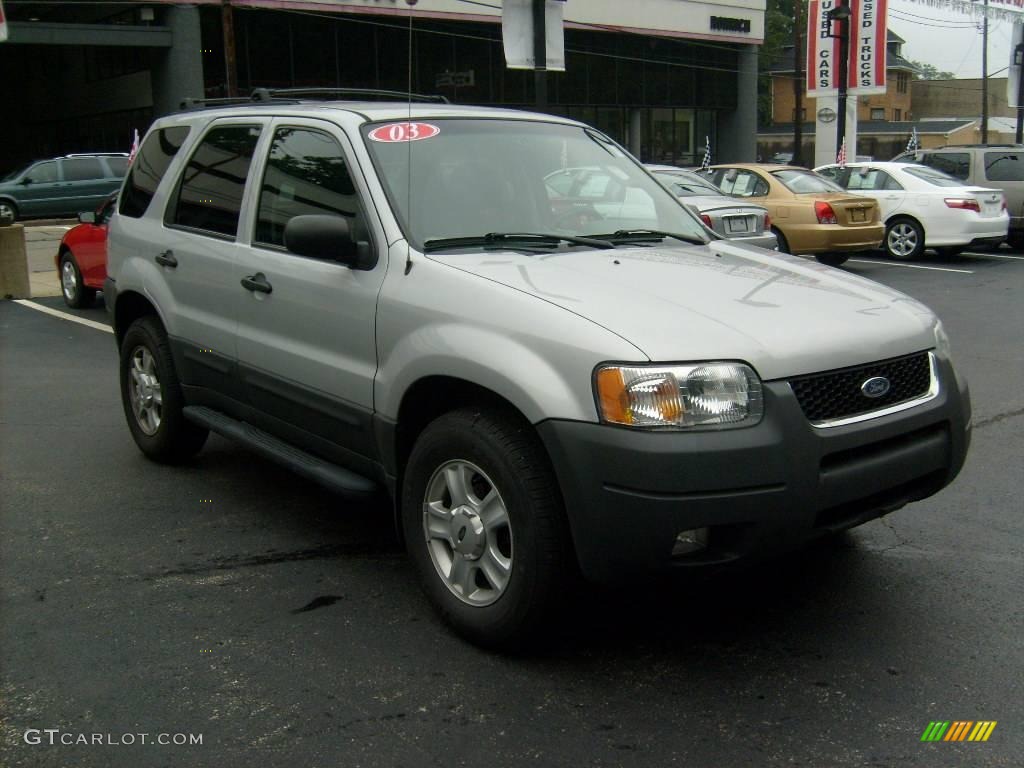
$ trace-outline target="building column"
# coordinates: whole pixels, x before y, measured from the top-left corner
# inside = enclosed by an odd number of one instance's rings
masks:
[[[629,150],[637,159],[644,160],[641,156],[643,144],[643,122],[644,110],[641,108],[632,108],[629,113],[630,128],[629,133]]]
[[[204,90],[199,9],[195,6],[169,6],[163,9],[163,23],[174,34],[171,48],[164,49],[152,71],[153,107],[155,118],[177,111],[184,97],[203,98]]]
[[[757,109],[758,45],[739,45],[737,60],[736,93],[736,108],[731,111],[719,112],[717,148],[712,141],[713,162],[754,162],[757,156]]]

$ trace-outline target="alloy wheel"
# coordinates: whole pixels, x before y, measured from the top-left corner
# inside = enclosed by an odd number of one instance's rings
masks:
[[[61,265],[61,282],[64,295],[68,302],[73,302],[77,296],[79,291],[78,276],[75,267],[70,258],[66,258]]]
[[[130,403],[139,428],[147,435],[154,435],[161,426],[163,401],[161,387],[157,371],[155,359],[146,346],[138,346],[132,351],[128,385]]]
[[[891,227],[887,236],[887,245],[890,253],[898,258],[906,258],[913,254],[918,248],[918,234],[914,227],[907,223],[900,222],[895,224]]]

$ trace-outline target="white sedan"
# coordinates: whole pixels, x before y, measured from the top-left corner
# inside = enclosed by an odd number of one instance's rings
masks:
[[[919,259],[926,247],[933,248],[942,256],[956,255],[969,246],[995,245],[1006,239],[1009,222],[1004,196],[1000,190],[966,186],[961,181],[933,168],[917,164],[894,162],[872,162],[868,163],[850,163],[841,169],[837,164],[814,169],[851,192],[873,198],[878,202],[882,221],[887,225],[883,245],[890,257],[901,260]]]

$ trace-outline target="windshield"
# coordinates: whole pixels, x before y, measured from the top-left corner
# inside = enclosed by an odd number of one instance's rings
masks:
[[[584,237],[626,230],[644,229],[681,234],[705,242],[709,239],[702,226],[667,189],[649,176],[628,154],[604,136],[584,127],[535,121],[483,119],[435,119],[428,122],[375,124],[363,127],[365,142],[410,244],[422,251],[426,242],[480,236],[492,233],[545,233],[559,236]],[[414,141],[405,140],[405,131],[413,132]]]
[[[905,172],[910,175],[921,179],[935,186],[942,187],[959,187],[963,186],[963,181],[952,177],[941,171],[925,166],[904,167]]]
[[[1,178],[0,177],[0,182],[5,182],[13,180],[21,174],[28,168],[32,165],[31,164],[19,167],[13,171],[10,172]]]
[[[701,178],[696,174],[681,172],[669,172],[655,171],[654,175],[679,197],[702,196],[725,196],[723,192],[709,181]]]
[[[774,176],[782,182],[788,189],[796,194],[811,193],[846,192],[841,186],[811,171],[792,169],[788,169],[773,172]]]

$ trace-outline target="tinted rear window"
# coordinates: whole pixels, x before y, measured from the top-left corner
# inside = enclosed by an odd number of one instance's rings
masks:
[[[196,148],[182,174],[173,212],[169,211],[168,222],[176,225],[232,237],[236,234],[245,184],[260,131],[258,126],[230,125],[211,129]]]
[[[62,160],[65,181],[77,181],[102,179],[105,175],[99,159],[97,158],[75,158]]]
[[[938,187],[959,187],[963,186],[963,182],[935,169],[925,166],[919,168],[913,167],[908,167],[904,169],[907,174],[914,176]]]
[[[1014,152],[985,152],[986,179],[993,181],[1024,181],[1024,153]]]
[[[966,180],[969,175],[970,166],[968,153],[948,152],[950,153],[925,153],[918,162],[934,168],[959,179]]]
[[[149,134],[131,165],[119,205],[119,214],[137,218],[144,214],[171,162],[185,141],[190,131],[187,125],[160,129]]]

